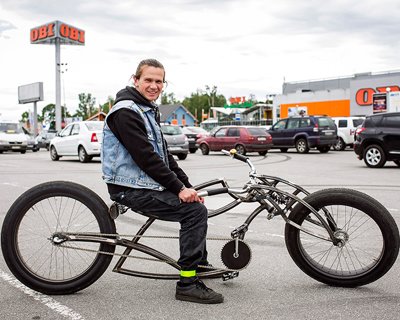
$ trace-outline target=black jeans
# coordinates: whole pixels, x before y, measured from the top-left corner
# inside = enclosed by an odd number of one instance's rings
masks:
[[[131,189],[120,194],[110,195],[111,199],[120,203],[143,215],[166,221],[179,222],[181,226],[179,235],[180,249],[180,257],[178,262],[182,270],[196,270],[198,264],[207,264],[206,240],[208,212],[206,207],[201,203],[187,203],[181,202],[178,196],[168,191],[160,191],[144,189]]]

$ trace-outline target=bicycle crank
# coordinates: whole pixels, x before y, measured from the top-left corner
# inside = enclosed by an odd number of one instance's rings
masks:
[[[224,265],[229,269],[236,270],[240,270],[246,268],[250,262],[251,258],[251,250],[249,246],[243,241],[237,238],[226,243],[223,247],[221,251],[221,259]]]

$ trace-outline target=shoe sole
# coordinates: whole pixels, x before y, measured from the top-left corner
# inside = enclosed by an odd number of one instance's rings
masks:
[[[224,300],[223,296],[222,298],[206,300],[201,299],[189,296],[177,294],[175,295],[176,299],[176,300],[192,302],[196,303],[207,304],[215,304],[222,303]]]

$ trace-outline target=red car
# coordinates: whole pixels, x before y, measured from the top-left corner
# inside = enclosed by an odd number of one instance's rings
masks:
[[[261,155],[265,155],[272,146],[272,137],[264,128],[253,126],[223,126],[221,127],[217,127],[212,130],[208,136],[200,138],[197,140],[196,144],[200,149],[203,155],[208,155],[210,151],[219,151],[223,149],[228,150],[235,148],[239,154],[244,155],[248,152],[257,152]]]

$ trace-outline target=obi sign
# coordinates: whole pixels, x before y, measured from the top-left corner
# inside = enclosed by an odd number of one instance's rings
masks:
[[[85,31],[72,26],[67,24],[60,21],[54,21],[38,27],[30,29],[30,38],[31,44],[54,44],[57,38],[60,40],[60,44],[79,45],[85,45]]]

